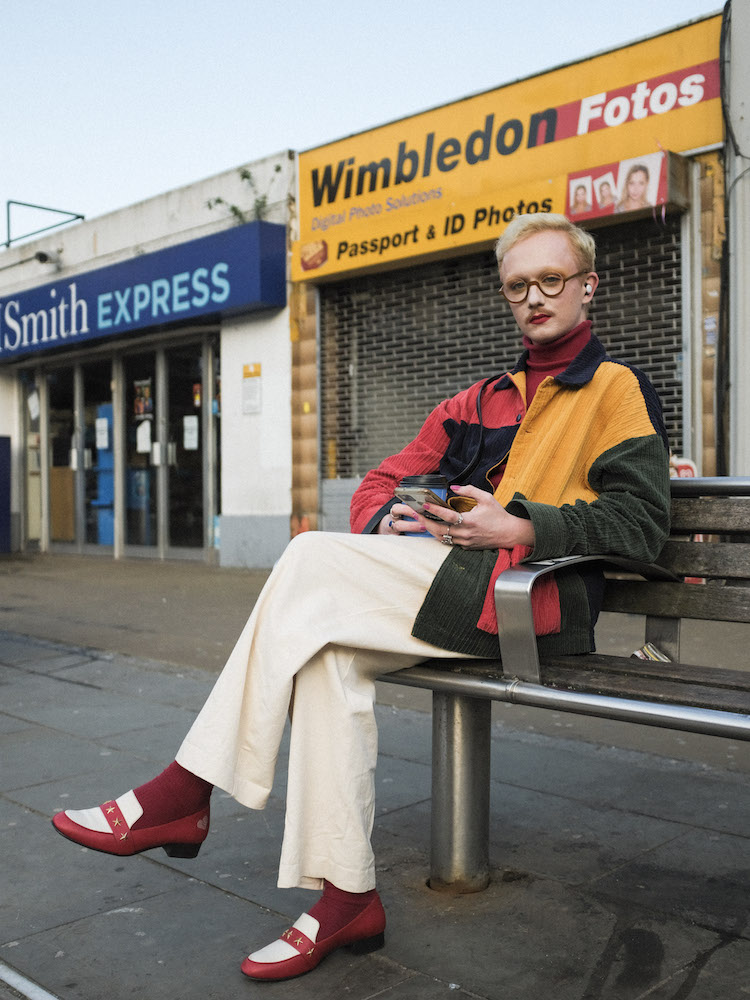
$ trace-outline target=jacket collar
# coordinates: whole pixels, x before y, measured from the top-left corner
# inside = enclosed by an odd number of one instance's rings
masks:
[[[590,340],[574,359],[566,369],[554,378],[559,382],[574,388],[579,388],[591,381],[598,368],[607,357],[606,349],[592,332]],[[524,350],[520,356],[514,368],[499,379],[493,388],[497,391],[514,387],[510,376],[526,370],[526,363],[528,356],[528,350]]]

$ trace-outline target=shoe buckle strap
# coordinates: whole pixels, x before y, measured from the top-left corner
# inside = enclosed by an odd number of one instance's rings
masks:
[[[296,927],[292,926],[285,931],[280,937],[289,944],[303,956],[309,957],[314,954],[316,946],[315,942]]]
[[[109,825],[116,840],[125,842],[127,840],[130,829],[120,808],[115,800],[111,800],[100,807]]]

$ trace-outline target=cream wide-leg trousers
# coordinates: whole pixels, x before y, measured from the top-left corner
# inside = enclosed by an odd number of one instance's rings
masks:
[[[279,744],[292,705],[286,817],[278,886],[320,888],[324,878],[346,891],[363,892],[375,886],[374,858],[370,842],[374,813],[374,776],[377,754],[377,732],[374,714],[375,678],[433,656],[456,656],[411,636],[412,625],[429,586],[450,549],[433,539],[307,532],[292,540],[272,572],[231,655],[176,757],[181,766],[220,787],[249,808],[263,809],[271,791]]]

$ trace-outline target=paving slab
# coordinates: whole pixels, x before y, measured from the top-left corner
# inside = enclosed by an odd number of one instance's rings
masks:
[[[672,974],[648,994],[649,1000],[681,1000],[685,998],[692,1000],[744,1000],[750,993],[748,985],[748,970],[750,966],[750,944],[745,941],[736,941],[720,938],[698,952],[686,966]]]
[[[197,712],[203,704],[213,678],[195,670],[183,671],[157,662],[116,655],[108,657],[92,656],[67,667],[61,675],[64,680],[92,686],[98,689],[142,697],[146,693],[151,700],[161,704],[193,709]]]
[[[14,816],[5,814],[6,828],[0,839],[6,859],[13,858],[13,871],[6,873],[0,908],[0,943],[13,949],[15,942],[32,938],[52,927],[58,927],[116,906],[130,905],[137,901],[165,892],[184,881],[184,876],[165,868],[152,867],[148,872],[143,865],[127,865],[71,844],[55,833],[47,818],[18,808]]]
[[[81,738],[95,738],[137,729],[164,722],[181,721],[187,731],[193,716],[186,709],[172,706],[146,698],[123,695],[119,696],[117,713],[111,712],[111,693],[106,690],[68,681],[56,675],[49,677],[28,673],[19,678],[5,694],[4,710],[14,718],[75,732]]]
[[[491,747],[491,767],[493,778],[502,782],[566,797],[584,803],[591,802],[675,821],[701,824],[707,827],[741,833],[750,829],[750,786],[745,772],[656,754],[526,732],[519,733],[501,725],[493,727]],[[750,752],[750,744],[742,744],[738,750],[745,756]],[[690,781],[690,795],[685,795],[685,780]],[[552,770],[546,763],[552,757],[555,765]],[[678,772],[683,780],[674,780]]]
[[[89,774],[102,771],[103,761],[101,748],[93,747],[80,738],[36,725],[29,725],[18,731],[0,735],[0,754],[3,760],[3,791],[11,796],[16,792],[22,794],[33,789],[41,789],[53,782],[67,783],[83,772]],[[130,767],[137,767],[138,762],[131,758]],[[56,794],[60,791],[59,785],[55,784]]]
[[[26,669],[34,671],[43,671],[47,669],[47,665],[66,658],[76,661],[80,659],[89,659],[91,654],[86,651],[67,644],[63,646],[60,644],[18,634],[3,632],[0,644],[0,663],[7,665],[24,665]]]
[[[636,857],[632,861],[598,880],[593,889],[599,898],[610,897],[654,911],[668,912],[688,922],[710,929],[722,935],[750,940],[750,845],[747,837],[737,837],[700,830],[690,830],[683,836]]]

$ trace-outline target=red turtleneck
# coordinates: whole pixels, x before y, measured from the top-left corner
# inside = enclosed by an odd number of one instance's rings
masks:
[[[526,400],[527,408],[530,406],[538,387],[547,376],[554,376],[563,372],[590,340],[591,333],[591,321],[586,320],[551,343],[535,344],[524,335],[523,346],[529,351],[526,366]]]

